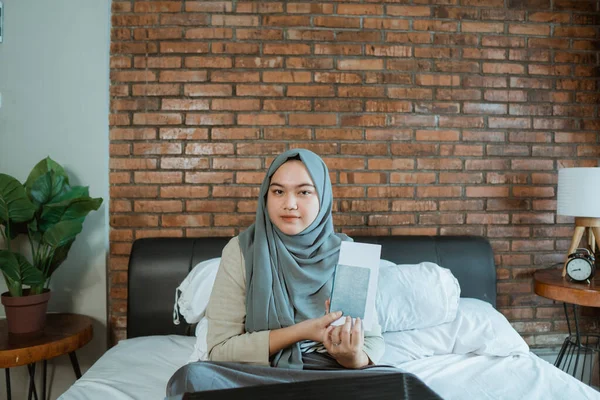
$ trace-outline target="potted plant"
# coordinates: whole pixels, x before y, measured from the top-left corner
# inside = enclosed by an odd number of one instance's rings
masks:
[[[0,173],[0,232],[5,244],[4,248],[0,248],[0,267],[9,291],[1,294],[1,301],[5,308],[9,331],[13,333],[24,333],[40,330],[44,326],[48,300],[50,296],[49,284],[52,275],[67,257],[69,251],[76,237],[82,230],[83,223],[88,213],[99,208],[102,203],[102,198],[91,198],[87,187],[70,185],[68,176],[62,166],[48,157],[38,163],[32,170],[24,184],[9,175]],[[24,252],[14,246],[14,239],[22,234],[28,237],[30,251]]]

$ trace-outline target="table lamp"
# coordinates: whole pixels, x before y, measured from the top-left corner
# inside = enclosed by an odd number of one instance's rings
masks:
[[[585,231],[588,230],[588,242],[593,253],[594,252],[594,240],[600,249],[600,167],[590,167],[588,168],[568,168],[560,169],[558,175],[557,214],[567,216],[571,216],[575,217],[575,230],[569,250],[566,256],[562,274],[563,278],[566,274],[566,262],[568,259],[568,255],[574,253],[578,247]]]

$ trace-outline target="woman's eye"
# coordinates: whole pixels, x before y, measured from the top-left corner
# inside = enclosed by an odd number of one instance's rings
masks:
[[[274,189],[272,192],[277,195],[279,195],[283,194],[283,191],[279,189]]]
[[[308,196],[312,194],[312,192],[307,190],[303,191],[301,191],[300,194],[304,196]]]

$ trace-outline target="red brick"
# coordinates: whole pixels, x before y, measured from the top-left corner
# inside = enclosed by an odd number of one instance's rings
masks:
[[[222,84],[186,84],[184,87],[184,92],[186,96],[199,97],[227,96],[231,96],[233,92],[232,85]]]
[[[299,26],[303,26],[305,27],[310,26],[310,17],[300,16],[264,16],[262,20],[264,26],[288,27]]]
[[[234,124],[234,114],[222,113],[223,114],[215,113],[197,114],[187,113],[185,123],[187,125],[230,125]]]
[[[184,215],[162,215],[162,227],[188,227],[209,226],[210,222],[210,215],[199,215],[188,214]]]
[[[257,197],[259,193],[259,187],[238,186],[240,187],[224,186],[214,186],[213,189],[213,197],[232,197],[253,198]]]
[[[338,69],[343,70],[379,70],[383,69],[383,60],[360,60],[346,59],[342,59],[337,62]],[[390,54],[390,56],[398,56],[396,55]]]
[[[109,149],[110,155],[113,156],[126,156],[130,154],[131,152],[131,146],[128,144],[110,144]]]
[[[384,87],[370,86],[358,86],[354,85],[352,86],[338,86],[338,96],[341,97],[364,98],[367,97],[384,97],[385,89]]]
[[[367,189],[368,197],[383,198],[396,198],[400,197],[405,198],[410,198],[414,197],[415,193],[415,188],[411,187],[388,186],[386,187],[370,187]]]
[[[183,35],[183,32],[181,28],[140,28],[134,30],[133,35],[136,40],[141,41],[152,40],[175,39],[181,39]]]
[[[141,213],[157,213],[180,212],[183,210],[182,202],[177,200],[169,201],[156,201],[140,200],[134,202],[134,211]]]
[[[183,53],[187,54],[192,53],[206,53],[209,51],[209,47],[208,43],[190,42],[160,42],[160,53]]]
[[[209,106],[208,100],[199,100],[177,99],[163,99],[162,104],[162,110],[184,110],[188,111],[195,110],[195,111],[202,110],[208,110]],[[135,118],[134,121],[135,124]]]
[[[155,68],[159,69],[168,68],[180,68],[182,64],[181,57],[174,56],[172,57],[150,57],[134,56],[134,64],[135,68]]]
[[[247,111],[255,111],[260,109],[260,101],[252,99],[213,99],[211,107],[214,110],[224,110]]]
[[[185,39],[229,39],[233,37],[233,30],[229,28],[216,28],[212,27],[210,28],[197,28],[187,29],[185,33]]]
[[[267,43],[263,45],[263,54],[273,54],[292,55],[311,54],[311,50],[310,45],[304,44],[271,44]]]
[[[402,214],[385,214],[381,215],[368,215],[368,226],[382,226],[405,225],[414,225],[415,221],[414,215]]]
[[[118,184],[131,183],[131,174],[128,172],[111,172],[109,175],[109,182],[111,185]]]
[[[237,119],[238,125],[285,125],[285,116],[282,114],[238,114]]]
[[[236,86],[237,95],[240,96],[266,97],[278,97],[283,96],[283,87],[278,85],[240,85],[242,84]]]
[[[333,13],[334,4],[300,3],[292,3],[288,2],[286,6],[286,12],[294,14],[300,13],[321,14],[328,14]]]
[[[133,148],[133,154],[137,155],[150,154],[181,154],[182,148],[181,144],[177,143],[134,143]]]
[[[304,128],[281,128],[264,128],[264,138],[268,140],[306,140],[311,138],[311,130]]]
[[[320,125],[326,126],[329,125],[336,125],[337,121],[337,116],[334,114],[322,114],[313,113],[309,114],[289,114],[289,125],[309,125],[313,126]]]
[[[260,22],[260,16],[232,15],[227,15],[213,14],[211,17],[211,24],[214,26],[258,26]]]
[[[115,215],[111,216],[110,221],[110,225],[113,227],[149,227],[158,226],[158,216],[154,215],[144,214],[139,214],[137,215]]]
[[[431,184],[435,183],[436,177],[434,173],[418,173],[408,172],[404,173],[396,172],[392,172],[390,175],[390,183],[397,184]]]
[[[407,129],[366,129],[365,136],[366,140],[382,140],[405,141],[412,139],[412,134],[411,130]]]
[[[233,183],[233,173],[225,172],[207,172],[203,171],[201,172],[186,172],[185,177],[185,183],[190,183],[194,184],[203,183],[207,183],[211,184],[218,183]]]
[[[203,198],[208,197],[209,191],[207,186],[191,186],[164,186],[160,188],[160,198]]]
[[[368,170],[410,170],[414,169],[415,163],[414,159],[408,158],[403,159],[401,158],[395,158],[391,159],[383,158],[374,158],[368,160]],[[393,183],[395,179],[399,179],[396,175],[392,174],[390,178]],[[402,177],[402,174],[398,175]]]
[[[221,54],[260,54],[260,49],[258,44],[250,43],[212,43],[211,49],[212,53]]]
[[[136,84],[132,86],[132,92],[134,96],[171,96],[180,94],[181,86],[178,84]]]
[[[208,57],[210,56],[203,57],[189,56],[185,58],[185,66],[188,68],[231,68],[233,64],[232,58],[228,57]]]
[[[237,155],[261,155],[274,154],[276,155],[285,151],[285,145],[282,143],[241,143],[237,145]]]
[[[271,111],[280,111],[284,110],[289,111],[310,111],[312,107],[310,100],[298,100],[294,99],[284,100],[274,100],[266,99],[263,103],[263,109]]]
[[[159,81],[164,82],[202,82],[207,80],[207,71],[161,71],[159,77]]]
[[[261,168],[261,163],[260,159],[252,158],[233,158],[213,158],[213,168],[219,170],[225,169],[228,170],[253,170]]]
[[[181,157],[162,157],[160,165],[161,169],[205,169],[209,167],[209,162],[208,158]]]
[[[188,143],[185,147],[185,154],[200,155],[213,155],[234,154],[234,147],[232,143]]]
[[[208,139],[208,129],[204,128],[159,128],[159,134],[160,138],[166,140],[172,139],[195,140],[204,140]]]

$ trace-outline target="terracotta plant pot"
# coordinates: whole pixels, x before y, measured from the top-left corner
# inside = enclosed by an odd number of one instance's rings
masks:
[[[50,289],[45,289],[41,294],[33,295],[28,295],[29,289],[23,291],[24,296],[18,297],[11,297],[8,291],[1,295],[1,302],[4,306],[8,325],[8,331],[15,334],[24,333],[28,333],[38,331],[44,328],[46,321],[47,306],[50,296]]]

